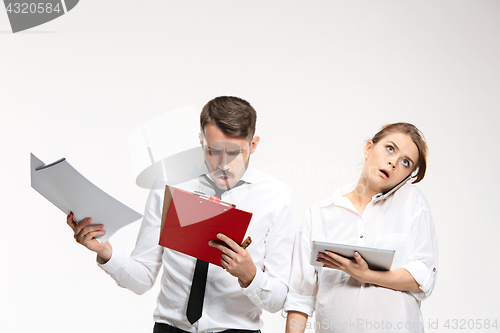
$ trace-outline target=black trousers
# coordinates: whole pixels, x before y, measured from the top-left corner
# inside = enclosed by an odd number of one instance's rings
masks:
[[[155,323],[154,329],[153,333],[190,333],[190,332],[183,330],[167,324],[157,323]],[[260,333],[260,330],[247,330],[233,329],[229,329],[222,332],[229,333]]]

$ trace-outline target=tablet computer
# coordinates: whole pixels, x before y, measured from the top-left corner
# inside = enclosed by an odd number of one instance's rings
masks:
[[[384,271],[390,270],[394,256],[395,250],[382,249],[353,245],[349,245],[317,241],[313,241],[311,249],[310,264],[316,266],[323,266],[323,264],[316,261],[318,253],[326,253],[326,250],[330,251],[350,259],[354,259],[354,251],[357,251],[367,263],[370,269],[375,270]]]

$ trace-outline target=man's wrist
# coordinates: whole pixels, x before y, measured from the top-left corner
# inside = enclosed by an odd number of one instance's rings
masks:
[[[247,278],[242,278],[244,279],[239,278],[239,282],[240,284],[243,288],[247,288],[253,281],[256,275],[256,267],[255,264],[252,268],[252,273],[249,274]]]
[[[97,253],[97,262],[102,265],[105,264],[111,259],[112,255],[112,248],[110,243],[105,244],[107,245],[105,249],[104,250]]]

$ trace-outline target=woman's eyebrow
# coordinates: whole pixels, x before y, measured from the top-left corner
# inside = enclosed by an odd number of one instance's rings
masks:
[[[392,141],[388,141],[388,143],[391,143],[397,151],[398,149],[399,151],[399,148],[396,143]],[[407,155],[404,157],[411,162],[409,163],[413,163],[411,164],[414,165],[414,161]]]
[[[399,149],[399,148],[396,143],[392,141],[388,141],[388,143],[391,143],[398,151]]]

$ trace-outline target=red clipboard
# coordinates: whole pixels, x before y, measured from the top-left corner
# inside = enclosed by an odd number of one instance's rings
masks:
[[[166,185],[162,217],[162,225],[159,245],[194,257],[221,267],[221,251],[208,245],[209,240],[218,240],[216,235],[221,232],[241,245],[253,213],[237,209],[232,205],[218,203],[191,193]]]

